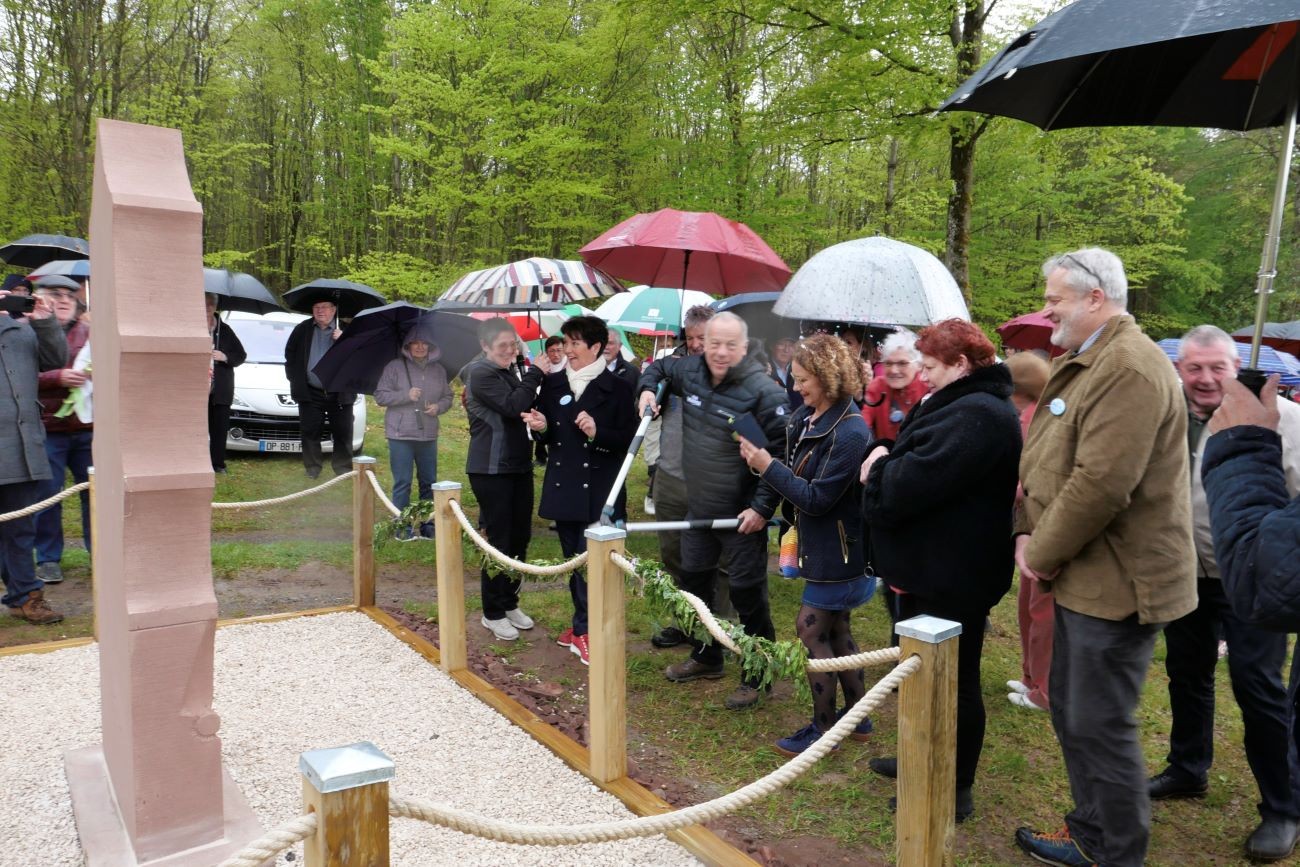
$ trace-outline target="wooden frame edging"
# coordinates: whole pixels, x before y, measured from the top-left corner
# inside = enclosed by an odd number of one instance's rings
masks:
[[[449,674],[452,678],[486,704],[499,712],[574,769],[591,779],[602,789],[616,797],[638,816],[656,815],[672,811],[673,807],[630,778],[624,776],[606,783],[597,782],[591,774],[588,750],[564,735],[485,680],[468,670],[459,670]],[[758,863],[703,826],[692,826],[665,835],[705,863],[722,867],[758,867]],[[439,649],[426,639],[408,630],[389,614],[376,607],[362,607],[362,611],[434,665],[440,664]]]

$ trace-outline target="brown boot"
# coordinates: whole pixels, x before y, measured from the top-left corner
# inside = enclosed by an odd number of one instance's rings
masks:
[[[63,620],[63,615],[51,609],[45,601],[42,590],[36,590],[29,593],[27,601],[21,606],[17,607],[13,606],[9,607],[9,611],[12,616],[37,625],[44,625],[57,623]]]

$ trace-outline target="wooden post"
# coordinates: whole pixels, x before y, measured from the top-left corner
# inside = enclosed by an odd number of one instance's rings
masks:
[[[451,500],[459,500],[462,485],[457,482],[444,481],[433,484],[437,591],[440,667],[447,673],[467,669],[467,643],[465,625],[464,565],[462,549],[462,530],[450,507]]]
[[[918,616],[897,624],[902,660],[919,655],[923,666],[903,681],[899,690],[897,809],[897,864],[919,867],[952,867],[954,860],[955,812],[956,689],[958,640],[962,629],[959,623],[929,616]]]
[[[374,525],[375,494],[366,471],[373,470],[377,462],[375,458],[360,456],[353,458],[353,468],[358,474],[354,477],[353,496],[353,554],[354,604],[358,607],[374,607],[375,601]]]
[[[625,552],[626,531],[615,527],[589,527],[585,532],[588,553],[587,570],[590,653],[589,678],[589,745],[590,775],[600,784],[626,776],[626,722],[625,577],[623,571],[610,561],[610,554]]]
[[[370,742],[362,742],[346,747],[308,751],[300,756],[300,770],[303,776],[303,801],[306,812],[317,814],[318,822],[316,832],[304,841],[304,867],[389,867],[389,804],[388,783],[395,775],[394,763]]]
[[[93,541],[98,535],[95,518],[96,514],[96,483],[95,470],[93,466],[87,469],[88,482],[89,506],[90,512],[89,521],[91,540],[83,540],[83,543],[89,542],[93,546]],[[99,617],[98,584],[95,580],[92,557],[91,567],[92,597],[92,628],[94,637],[98,642],[99,634]]]

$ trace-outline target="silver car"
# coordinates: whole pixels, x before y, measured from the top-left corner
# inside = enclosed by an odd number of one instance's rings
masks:
[[[224,322],[233,327],[248,355],[245,363],[234,369],[235,390],[231,408],[227,445],[227,450],[247,452],[296,453],[301,451],[301,430],[297,405],[291,396],[289,383],[284,370],[284,349],[292,328],[308,317],[301,314],[276,312],[260,315],[241,312],[222,313]],[[360,455],[365,433],[366,409],[365,395],[358,395],[353,408],[353,430],[352,453]],[[322,438],[322,448],[325,453],[332,452],[332,440],[327,421]]]

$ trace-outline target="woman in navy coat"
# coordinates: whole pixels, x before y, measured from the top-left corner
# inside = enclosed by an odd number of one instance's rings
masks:
[[[603,353],[608,334],[605,321],[593,315],[568,319],[561,327],[568,364],[564,370],[545,377],[535,409],[523,414],[525,421],[547,446],[547,461],[538,515],[555,522],[564,557],[572,557],[586,549],[585,530],[599,518],[635,432],[636,420],[633,393],[629,383],[607,369]],[[568,648],[586,665],[589,661],[586,578],[580,569],[570,575],[570,589],[574,607],[572,625],[556,642]],[[626,490],[620,490],[616,505],[615,520],[625,519]]]

